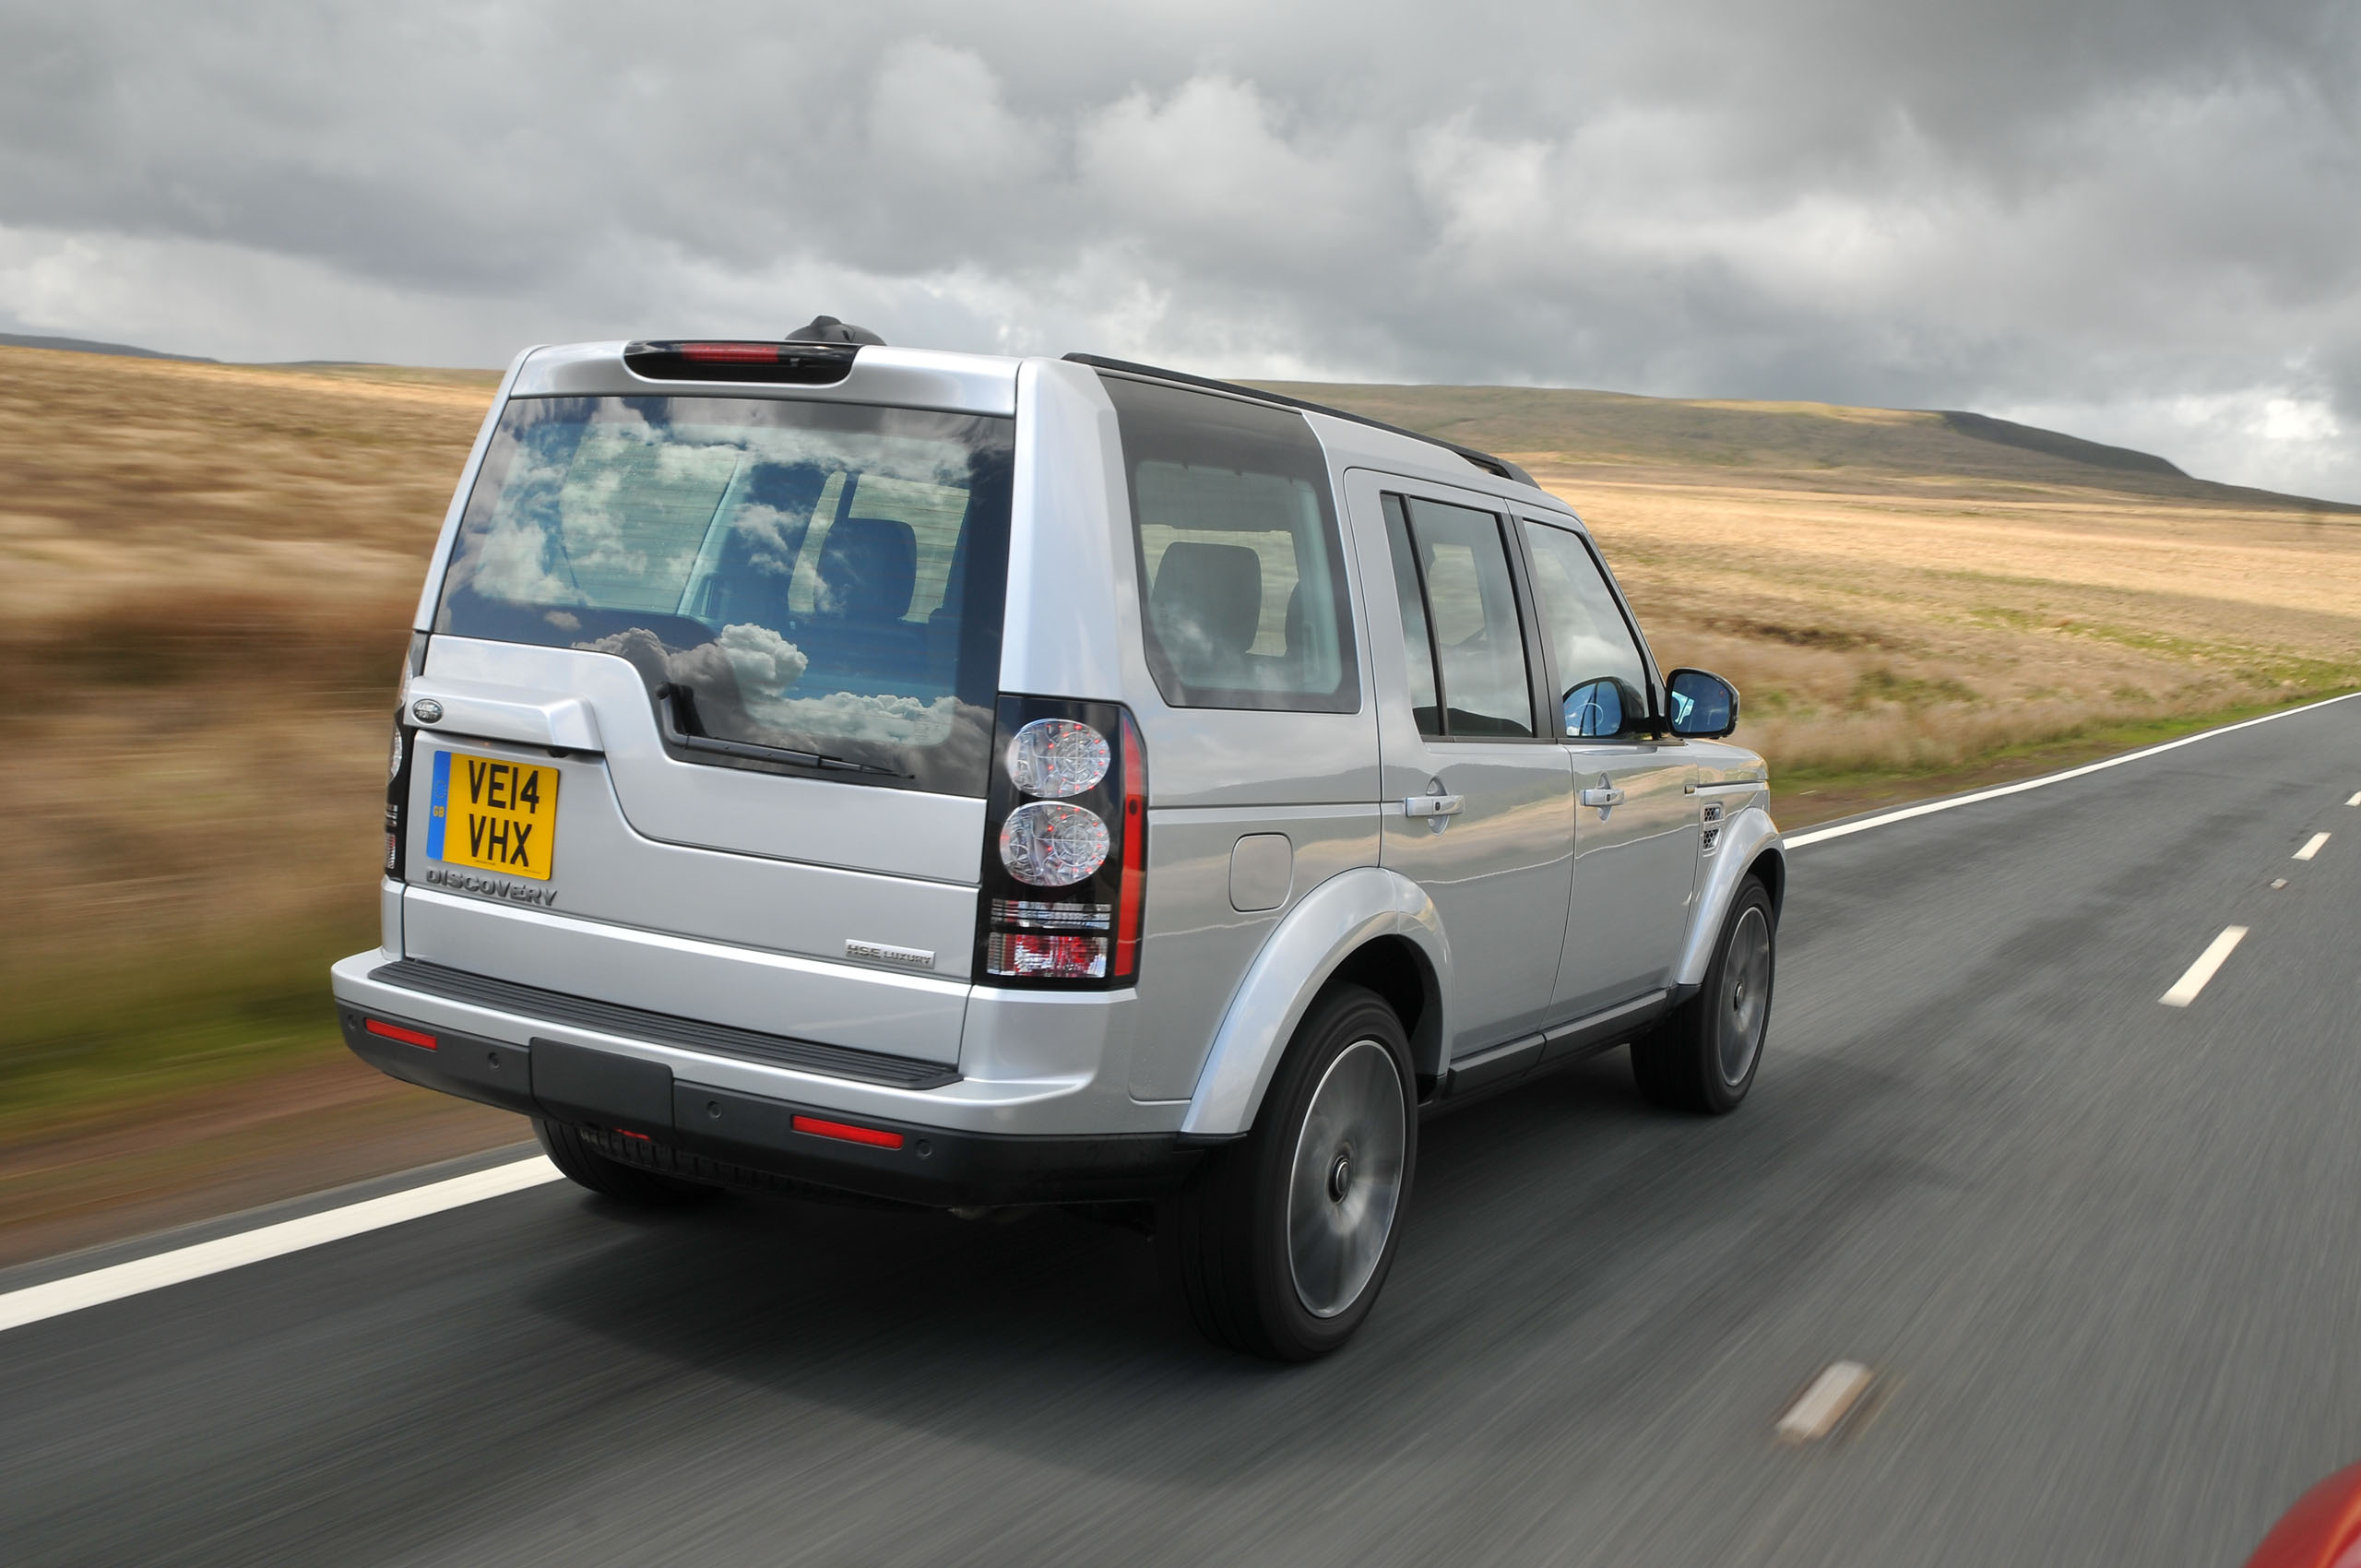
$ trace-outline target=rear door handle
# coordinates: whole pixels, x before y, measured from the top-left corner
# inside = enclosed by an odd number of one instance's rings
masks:
[[[1608,785],[1583,789],[1580,795],[1581,805],[1605,810],[1622,803],[1627,796],[1621,788]]]
[[[1406,814],[1410,817],[1442,817],[1460,814],[1464,808],[1464,797],[1456,794],[1437,794],[1406,798],[1404,802]]]

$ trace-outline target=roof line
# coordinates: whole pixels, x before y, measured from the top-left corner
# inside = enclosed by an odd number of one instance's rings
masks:
[[[1075,351],[1062,356],[1069,362],[1221,392],[1250,400],[1326,416],[1409,438],[1449,450],[1485,472],[1538,489],[1529,473],[1515,463],[1472,447],[1354,412],[1258,388],[1145,364]]]

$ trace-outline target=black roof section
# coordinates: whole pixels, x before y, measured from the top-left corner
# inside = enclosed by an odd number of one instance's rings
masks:
[[[1536,488],[1529,473],[1513,462],[1453,442],[1352,412],[1264,390],[1127,361],[1078,352],[1066,354],[1063,360],[1092,367],[1212,390],[1251,400],[1323,415],[1404,436],[1450,450],[1479,469],[1499,477]]]

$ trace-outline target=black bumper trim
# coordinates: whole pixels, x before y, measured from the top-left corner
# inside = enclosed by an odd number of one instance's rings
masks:
[[[403,959],[378,967],[368,976],[372,980],[425,994],[513,1013],[551,1024],[570,1025],[615,1036],[900,1089],[927,1090],[960,1081],[956,1070],[936,1063],[695,1020],[503,980],[420,960]]]
[[[853,1196],[938,1207],[1032,1204],[1121,1202],[1157,1197],[1176,1190],[1205,1155],[1209,1143],[1173,1133],[1071,1135],[972,1133],[774,1099],[676,1079],[663,1063],[536,1036],[528,1048],[491,1040],[394,1015],[347,1006],[338,1009],[344,1038],[354,1053],[393,1077],[489,1105],[578,1127],[599,1153],[624,1163],[726,1187]],[[795,1127],[797,1117],[899,1135],[896,1147],[852,1142]],[[434,1040],[431,1048],[368,1030],[372,1019]]]
[[[1177,1189],[1203,1157],[1203,1150],[1182,1147],[1176,1134],[1070,1135],[980,1134],[887,1120],[676,1080],[672,1125],[643,1138],[586,1125],[587,1140],[609,1158],[722,1185],[762,1188],[788,1182],[865,1196],[936,1206],[1121,1201],[1155,1197]],[[797,1116],[901,1135],[897,1148],[854,1143],[795,1129]]]

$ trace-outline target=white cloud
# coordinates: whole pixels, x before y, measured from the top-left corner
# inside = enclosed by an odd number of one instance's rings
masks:
[[[1275,7],[1239,4],[850,7],[715,0],[646,27],[644,10],[604,0],[423,0],[406,7],[269,0],[231,18],[154,0],[97,0],[0,18],[0,315],[23,326],[232,358],[366,357],[496,364],[528,341],[680,332],[776,332],[825,310],[905,341],[1020,352],[1086,348],[1227,374],[1566,383],[1657,393],[2090,411],[2100,426],[2184,437],[2183,466],[2290,487],[2336,472],[2340,434],[2361,420],[2361,11],[2342,0],[2196,0],[1761,5],[1714,0],[1678,8],[1478,0],[1447,10],[1403,0]],[[2260,398],[2326,413],[2168,417],[2177,399]]]

